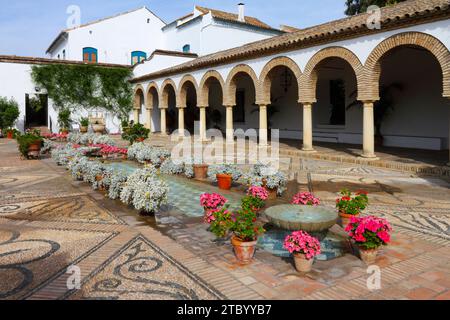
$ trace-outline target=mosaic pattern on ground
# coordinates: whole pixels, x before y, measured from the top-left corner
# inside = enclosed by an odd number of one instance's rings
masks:
[[[77,222],[90,223],[113,224],[123,224],[123,222],[105,210],[101,208],[96,204],[87,196],[81,196],[47,200],[48,201],[35,201],[16,203],[0,204],[0,217],[17,220],[29,220],[52,221]]]
[[[23,299],[37,289],[59,274],[64,273],[68,266],[72,265],[113,237],[114,233],[67,230],[23,228],[17,227],[11,229],[4,225],[0,225],[0,299]]]
[[[144,237],[139,236],[128,243],[105,263],[96,274],[90,276],[89,280],[82,286],[81,290],[75,293],[70,299],[83,299],[132,300],[207,300],[223,298],[219,293],[209,287],[201,280],[187,270]]]

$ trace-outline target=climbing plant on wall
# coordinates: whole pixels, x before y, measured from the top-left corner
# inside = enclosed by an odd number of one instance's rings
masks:
[[[81,108],[87,109],[87,110],[100,108],[113,113],[122,119],[127,118],[133,106],[133,93],[131,84],[128,82],[132,74],[132,70],[127,68],[107,67],[92,65],[73,65],[53,64],[51,65],[38,65],[32,67],[32,79],[36,85],[45,89],[57,108],[75,110]]]

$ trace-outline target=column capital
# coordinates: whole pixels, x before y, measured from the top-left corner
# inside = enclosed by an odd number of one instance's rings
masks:
[[[361,103],[366,106],[367,104],[367,106],[372,105],[372,107],[377,100],[362,100]]]
[[[203,109],[201,108],[206,108],[209,106],[207,105],[197,105],[197,107]]]
[[[231,108],[235,107],[235,105],[224,105],[225,108]]]
[[[315,102],[303,101],[298,101],[298,103],[302,105],[304,107],[312,107]]]

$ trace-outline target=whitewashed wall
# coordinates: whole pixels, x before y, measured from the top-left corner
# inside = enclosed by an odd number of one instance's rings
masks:
[[[396,110],[386,121],[383,130],[386,145],[391,146],[410,147],[435,150],[448,149],[448,133],[450,109],[448,101],[442,98],[442,80],[434,59],[420,52],[412,53],[406,52],[407,56],[393,56],[386,59],[387,71],[382,77],[382,81],[387,82],[394,80],[405,83],[406,89],[405,96]],[[239,64],[248,64],[259,77],[264,66],[272,59],[279,56],[287,56],[296,62],[303,71],[311,57],[323,48],[335,46],[340,46],[348,49],[355,53],[363,65],[372,51],[384,40],[395,34],[411,31],[426,33],[438,39],[450,50],[450,19],[381,33],[364,37],[336,42],[328,44],[235,63],[197,70],[191,73],[199,84],[205,73],[209,70],[215,70],[219,72],[225,81],[233,67]],[[313,121],[314,127],[314,140],[358,144],[362,143],[362,111],[356,108],[348,111],[346,125],[342,127],[333,127],[321,125],[320,121],[323,117],[322,113],[329,103],[324,97],[327,93],[318,89],[318,103],[314,105]],[[275,127],[281,128],[281,137],[300,139],[302,135],[302,116],[301,109],[293,98],[285,100],[282,112],[274,117]],[[247,116],[247,123],[236,125],[242,127],[258,127],[258,120],[254,113]],[[184,74],[180,74],[169,77],[178,85]],[[346,75],[347,90],[354,86],[351,75],[349,79]],[[159,87],[166,78],[155,79]],[[324,77],[321,81],[333,78],[333,74]],[[218,94],[216,90],[212,90],[212,95]],[[415,76],[408,72],[415,70]],[[252,109],[251,102],[247,102]],[[143,87],[148,85],[148,80]],[[427,73],[427,77],[422,76]]]
[[[201,56],[224,50],[241,46],[245,44],[269,38],[280,34],[280,32],[231,23],[226,23],[213,18],[210,13],[186,23],[178,27],[175,25],[164,28],[164,41],[166,50],[182,51],[184,45],[189,44],[191,48],[191,52],[196,53]]]
[[[163,44],[162,33],[163,22],[146,8],[142,9],[97,23],[92,24],[69,31],[69,38],[51,54],[52,59],[58,56],[64,48],[66,51],[66,60],[83,61],[83,48],[88,47],[95,47],[98,51],[98,62],[131,65],[131,51],[144,51],[149,55],[156,49],[161,48]],[[147,19],[150,19],[150,23],[147,23]]]

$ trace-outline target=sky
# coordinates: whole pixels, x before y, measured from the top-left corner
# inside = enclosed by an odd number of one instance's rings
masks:
[[[65,12],[70,5],[78,5],[81,10],[81,24],[141,7],[146,6],[166,22],[170,22],[192,11],[195,4],[231,12],[237,12],[237,3],[246,2],[246,15],[256,17],[274,27],[278,27],[283,24],[301,28],[307,27],[344,17],[344,0],[0,0],[0,55],[17,55],[22,56],[45,57],[45,51],[60,31],[66,27],[66,22],[69,15]]]

